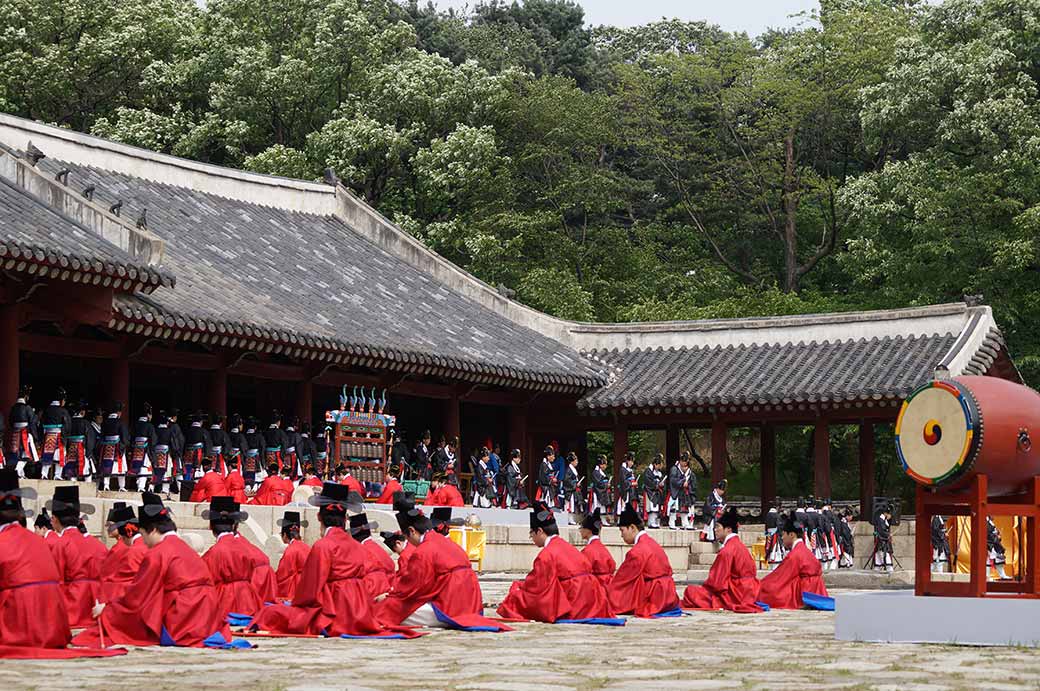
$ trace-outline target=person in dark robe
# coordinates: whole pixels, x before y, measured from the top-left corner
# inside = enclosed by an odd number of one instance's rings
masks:
[[[396,568],[393,560],[383,546],[372,537],[372,532],[378,530],[378,522],[369,522],[365,513],[361,513],[350,516],[348,532],[365,550],[367,557],[367,570],[364,580],[373,599],[390,591]],[[355,501],[360,501],[360,497],[354,496]]]
[[[717,483],[705,501],[704,509],[704,514],[705,526],[702,531],[700,540],[703,542],[715,542],[715,534],[714,530],[715,522],[722,514],[726,508],[725,495],[727,485],[727,481],[724,479]]]
[[[633,452],[626,452],[615,479],[616,502],[615,513],[619,517],[627,505],[635,509],[638,498],[638,480],[634,468],[634,456]]]
[[[562,482],[562,509],[570,513],[583,513],[585,509],[580,485],[582,481],[578,469],[579,458],[575,452],[569,452],[566,458],[567,463]]]
[[[308,467],[314,468],[315,464],[316,447],[311,436],[311,426],[309,422],[302,422],[299,427],[297,439],[297,454],[299,467],[305,472]]]
[[[80,502],[78,485],[55,487],[53,497],[48,506],[52,516],[52,526],[60,538],[50,544],[60,574],[66,611],[69,617],[69,628],[85,627],[91,623],[91,609],[100,596],[100,568],[108,552],[97,538],[79,532],[81,513],[94,514],[94,506]]]
[[[987,546],[988,566],[996,571],[997,575],[1000,580],[1011,580],[1005,571],[1006,555],[1006,550],[1002,543],[1001,533],[993,520],[992,516],[987,514],[987,537],[986,535]]]
[[[598,509],[602,512],[610,512],[612,508],[610,500],[610,479],[606,471],[608,461],[606,456],[601,454],[597,458],[596,463],[592,471],[590,480],[588,484],[588,496],[586,504],[586,511],[591,513]]]
[[[141,413],[131,426],[128,440],[128,463],[127,478],[131,488],[135,488],[139,491],[143,491],[148,481],[155,455],[155,446],[157,442],[157,433],[152,421],[152,407],[146,402],[142,407]]]
[[[203,512],[202,518],[209,521],[211,531],[215,538],[215,543],[201,556],[208,569],[216,590],[220,610],[225,617],[230,613],[253,615],[262,608],[264,601],[253,585],[252,578],[254,567],[251,555],[241,548],[237,534],[238,523],[248,518],[248,514],[240,510],[239,504],[227,496],[213,496],[210,501],[209,508]]]
[[[773,568],[782,561],[785,555],[780,528],[781,512],[780,500],[776,500],[764,517],[765,541],[764,549],[767,563]]]
[[[265,445],[264,436],[257,428],[258,424],[257,418],[249,417],[244,434],[247,443],[243,453],[242,473],[247,489],[251,490],[255,488],[259,475],[263,473],[265,466],[262,465],[262,456]],[[277,463],[274,467],[277,473]]]
[[[473,485],[472,506],[482,508],[489,508],[494,506],[496,498],[495,476],[489,465],[490,452],[485,446],[478,451],[477,461],[473,468]]]
[[[890,518],[891,514],[887,504],[882,504],[879,508],[874,523],[874,533],[875,543],[873,565],[875,569],[881,569],[890,574],[893,570],[893,552],[891,536]]]
[[[693,529],[693,514],[696,501],[696,477],[690,467],[690,457],[688,452],[684,451],[680,455],[678,462],[668,472],[668,486],[667,511],[669,518],[670,528],[674,530],[684,529],[689,530]]]
[[[316,473],[320,480],[325,480],[331,478],[332,474],[332,470],[328,453],[330,442],[331,428],[324,426],[319,426],[320,433],[316,433],[313,440],[315,451],[315,462],[314,462]]]
[[[205,416],[201,411],[197,411],[191,418],[190,426],[185,430],[185,441],[184,454],[181,465],[183,469],[182,480],[187,481],[194,481],[202,472],[203,459],[212,457],[212,449],[208,431],[205,427]]]
[[[214,460],[208,456],[202,459],[201,464],[202,476],[196,483],[192,491],[189,501],[197,503],[203,503],[211,501],[216,496],[229,496],[224,476],[214,468]]]
[[[65,407],[66,395],[64,388],[58,388],[54,399],[43,410],[40,415],[41,437],[41,452],[40,456],[41,470],[41,479],[55,479],[62,475],[61,471],[65,463],[66,441],[71,423],[71,416]]]
[[[129,430],[126,423],[123,419],[123,402],[115,401],[110,407],[102,422],[97,441],[98,447],[96,454],[102,488],[106,489],[111,486],[111,480],[115,480],[119,490],[126,490],[125,482],[127,469],[126,455],[129,442]]]
[[[37,439],[38,435],[38,419],[28,401],[32,389],[31,385],[21,385],[17,399],[10,409],[5,450],[5,459],[6,467],[15,469],[19,476],[26,477],[27,467],[29,475],[35,475],[35,466],[39,459]]]
[[[62,479],[73,481],[90,481],[94,472],[94,455],[96,447],[96,437],[94,429],[86,415],[89,407],[86,401],[81,401],[75,407],[70,422],[66,443],[65,462],[62,472]]]
[[[650,462],[642,474],[640,479],[641,489],[641,512],[648,528],[655,529],[660,527],[660,512],[664,497],[664,475],[660,469],[664,462],[663,455],[657,454]]]
[[[819,561],[809,550],[805,542],[806,526],[792,514],[785,517],[782,531],[783,539],[788,552],[784,560],[760,581],[758,600],[775,609],[799,609],[804,606],[802,593],[807,592],[823,596],[828,596]]]
[[[756,604],[760,587],[756,575],[757,571],[754,558],[738,536],[739,520],[736,508],[731,505],[716,522],[716,541],[721,542],[722,547],[716,556],[704,585],[690,585],[685,590],[682,602],[683,609],[719,610],[723,609],[739,613],[759,613],[763,609]]]
[[[285,447],[287,443],[287,438],[281,427],[282,423],[282,417],[277,411],[273,411],[270,418],[267,428],[263,430],[264,445],[263,450],[263,458],[264,466],[268,468],[273,464],[277,469],[276,473],[280,475],[284,462]]]
[[[301,529],[307,526],[309,522],[301,520],[301,514],[296,511],[285,511],[282,518],[278,520],[282,542],[287,546],[280,559],[276,573],[277,595],[279,601],[292,600],[297,585],[310,552],[310,546],[301,539]]]
[[[250,629],[275,634],[376,635],[384,633],[385,629],[376,619],[371,596],[364,582],[368,559],[365,549],[346,532],[349,489],[343,485],[328,482],[323,485],[322,492],[310,498],[310,503],[319,507],[318,518],[324,534],[311,548],[294,592],[291,605],[276,604],[264,607],[250,625]]]
[[[153,455],[151,461],[152,468],[151,487],[152,492],[170,493],[171,483],[175,478],[177,470],[173,452],[174,435],[165,411],[160,411],[155,418],[155,442],[152,448]]]
[[[513,582],[506,598],[497,609],[499,615],[508,619],[522,619],[552,623],[562,619],[583,619],[611,617],[604,586],[593,574],[588,560],[572,545],[561,537],[552,510],[543,502],[536,502],[530,517],[530,539],[540,550],[534,561],[533,568],[523,581]]]
[[[227,423],[228,428],[226,442],[228,445],[226,456],[229,474],[233,464],[237,464],[238,471],[244,482],[244,476],[241,475],[243,462],[248,446],[248,441],[245,434],[245,429],[241,415],[236,413],[229,417]]]
[[[179,492],[178,479],[183,472],[183,465],[186,448],[186,438],[182,427],[179,423],[179,412],[178,408],[172,408],[168,416],[168,423],[170,430],[171,441],[170,445],[171,469],[167,475],[170,479],[170,491],[175,493]]]
[[[554,466],[555,458],[555,449],[551,446],[546,446],[543,452],[543,457],[539,466],[535,497],[535,502],[542,501],[554,507],[558,506],[558,486],[559,480]]]
[[[853,512],[847,508],[843,512],[839,527],[840,529],[839,539],[841,543],[842,554],[839,563],[839,568],[854,568],[855,548],[854,534],[852,526],[853,520]]]
[[[377,504],[392,504],[394,495],[398,492],[403,491],[403,487],[399,481],[400,475],[400,471],[399,467],[393,465],[388,467],[385,473],[383,489],[380,496],[373,502]]]
[[[402,479],[406,478],[413,479],[419,476],[413,467],[411,453],[407,444],[404,432],[396,429],[391,448],[390,459],[390,465],[394,466],[400,469]]]
[[[586,544],[581,553],[589,560],[592,575],[596,577],[605,588],[609,586],[616,570],[616,563],[609,551],[603,544],[600,538],[600,533],[603,525],[601,513],[601,509],[597,508],[590,513],[585,515],[580,525],[579,532]]]
[[[645,530],[642,518],[631,505],[626,505],[617,519],[623,541],[631,547],[607,588],[611,610],[616,614],[633,614],[638,617],[649,617],[668,612],[673,612],[680,607],[670,563],[663,549]]]
[[[283,430],[284,443],[283,458],[283,468],[287,466],[290,470],[289,477],[294,480],[302,474],[302,469],[300,465],[298,449],[299,445],[299,434],[297,430],[298,422],[295,418],[290,420]]]
[[[505,486],[506,490],[505,497],[506,504],[503,508],[522,509],[528,505],[528,500],[524,486],[525,477],[522,473],[520,466],[521,458],[521,453],[519,449],[512,449],[510,456],[510,461],[505,467]]]
[[[477,576],[470,564],[468,555],[461,547],[434,529],[433,522],[419,509],[405,501],[401,507],[408,510],[397,512],[397,520],[402,533],[413,548],[405,564],[399,561],[397,577],[390,592],[378,598],[378,614],[380,621],[387,625],[443,627],[438,611],[464,626],[499,625],[483,617],[483,599]]]
[[[943,573],[946,565],[950,564],[950,545],[943,516],[935,514],[932,518],[930,528],[930,538],[932,550],[932,558],[931,571],[934,573]]]
[[[100,602],[112,602],[121,597],[135,578],[146,555],[147,549],[139,530],[137,518],[133,507],[125,505],[113,508],[109,515],[108,527],[116,536],[117,542],[109,551],[100,567]]]
[[[429,480],[432,475],[431,442],[431,434],[429,430],[424,430],[413,452],[413,467],[422,479]]]
[[[208,433],[210,438],[211,450],[211,456],[213,460],[213,470],[222,476],[227,476],[227,464],[231,451],[231,440],[225,428],[224,416],[215,413],[210,422]]]
[[[230,641],[230,633],[208,568],[199,555],[179,537],[172,515],[156,493],[142,493],[143,504],[137,515],[142,537],[149,548],[134,580],[119,599],[93,607],[93,615],[96,622],[73,639],[73,644],[86,647],[103,647],[107,645],[128,645],[145,646],[170,645],[201,648],[204,640],[217,633]]]

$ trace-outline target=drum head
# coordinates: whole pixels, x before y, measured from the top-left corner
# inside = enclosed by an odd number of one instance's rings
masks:
[[[979,418],[974,399],[967,390],[954,381],[933,381],[913,393],[904,403],[896,423],[895,436],[897,452],[907,474],[920,484],[931,486],[947,484],[965,472],[972,465],[979,440]]]

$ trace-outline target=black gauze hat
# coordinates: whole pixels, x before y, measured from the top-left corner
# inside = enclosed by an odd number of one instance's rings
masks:
[[[109,513],[108,519],[111,528],[116,529],[124,526],[128,524],[137,524],[138,520],[133,507],[125,505],[117,508],[115,506]]]
[[[19,484],[19,479],[15,468],[0,468],[0,509],[12,509],[23,510],[21,499],[34,499],[37,495],[35,491],[31,488],[21,488]]]
[[[284,527],[294,525],[303,527],[307,527],[309,524],[307,521],[301,520],[301,513],[294,511],[285,511],[282,518],[277,520],[278,527]]]
[[[248,519],[248,514],[240,510],[240,505],[231,496],[212,496],[209,508],[203,511],[201,515],[204,520],[213,521],[221,521],[240,522]]]
[[[555,517],[549,506],[543,502],[539,501],[534,504],[530,517],[530,527],[531,531],[556,525]]]
[[[732,506],[729,506],[718,520],[719,524],[732,530],[736,533],[740,520],[736,507]]]
[[[589,530],[596,534],[600,532],[603,522],[602,524],[601,510],[597,507],[593,512],[585,515],[581,524],[581,528]]]
[[[69,486],[55,486],[52,500],[47,503],[47,508],[57,515],[68,515],[93,514],[95,510],[94,506],[81,503],[79,499],[79,489],[78,485],[73,485]]]
[[[387,547],[393,551],[395,545],[399,542],[405,541],[405,537],[399,532],[382,531],[380,535]]]
[[[393,508],[395,512],[407,511],[415,507],[415,498],[414,493],[401,490],[394,493],[393,496]]]
[[[633,526],[637,526],[642,525],[643,522],[641,517],[633,508],[630,504],[626,504],[625,508],[618,517],[618,527]]]
[[[378,523],[374,522],[369,522],[365,513],[361,513],[350,516],[349,521],[349,531],[352,536],[367,531],[371,533],[378,530]]]
[[[150,492],[142,492],[142,505],[139,512],[139,520],[143,521],[148,520],[155,520],[162,517],[169,518],[173,513],[164,505],[160,495]]]

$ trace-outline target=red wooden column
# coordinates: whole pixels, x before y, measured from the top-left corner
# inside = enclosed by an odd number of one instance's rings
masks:
[[[830,455],[829,440],[829,426],[825,420],[818,420],[814,432],[814,493],[817,498],[829,498],[831,493]]]
[[[619,474],[621,464],[629,449],[628,426],[618,421],[614,426],[613,435],[613,477],[617,478]]]
[[[460,438],[460,406],[458,394],[453,392],[451,396],[443,401],[443,407],[442,418],[444,434],[450,440]],[[455,452],[460,452],[457,448]]]
[[[7,411],[17,398],[19,383],[19,312],[16,304],[5,304],[0,306],[0,410]]]
[[[129,368],[129,362],[125,355],[110,360],[109,389],[109,400],[101,403],[107,411],[114,401],[123,403],[127,419],[130,419],[129,400],[130,383]]]
[[[679,432],[679,427],[676,425],[669,425],[666,429],[666,464],[670,465],[675,464],[678,460],[680,451]]]
[[[209,386],[208,409],[210,413],[215,413],[226,417],[227,411],[227,369],[224,365],[216,368],[212,371]]]
[[[711,469],[713,486],[724,479],[726,475],[727,441],[728,435],[728,428],[725,422],[716,421],[712,423],[711,434],[711,454],[712,464]]]
[[[295,404],[295,414],[299,419],[301,423],[308,422],[312,422],[313,392],[313,382],[309,377],[300,382],[297,388],[297,394]]]
[[[770,424],[766,424],[761,427],[760,434],[761,461],[760,468],[761,494],[761,511],[764,516],[776,498],[776,484],[775,427]]]
[[[870,520],[872,516],[871,504],[875,490],[875,447],[874,426],[872,422],[865,421],[860,423],[859,432],[859,458],[860,480],[860,515]]]

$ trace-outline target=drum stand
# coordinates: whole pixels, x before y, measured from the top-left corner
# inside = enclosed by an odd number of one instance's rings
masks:
[[[932,492],[920,486],[916,489],[915,590],[917,596],[975,597],[996,596],[1027,598],[1040,598],[1040,476],[1031,478],[1028,482],[1025,492],[1011,496],[989,499],[987,492],[987,476],[976,474],[968,488],[960,490]],[[971,546],[970,555],[970,578],[968,582],[932,581],[930,526],[934,515],[955,516],[968,516],[970,521]],[[1025,525],[1020,546],[1020,560],[1026,565],[1019,571],[1025,575],[1009,581],[988,581],[987,526],[987,515],[1000,516],[1019,516]],[[951,558],[951,571],[955,571],[956,553],[952,553]]]

